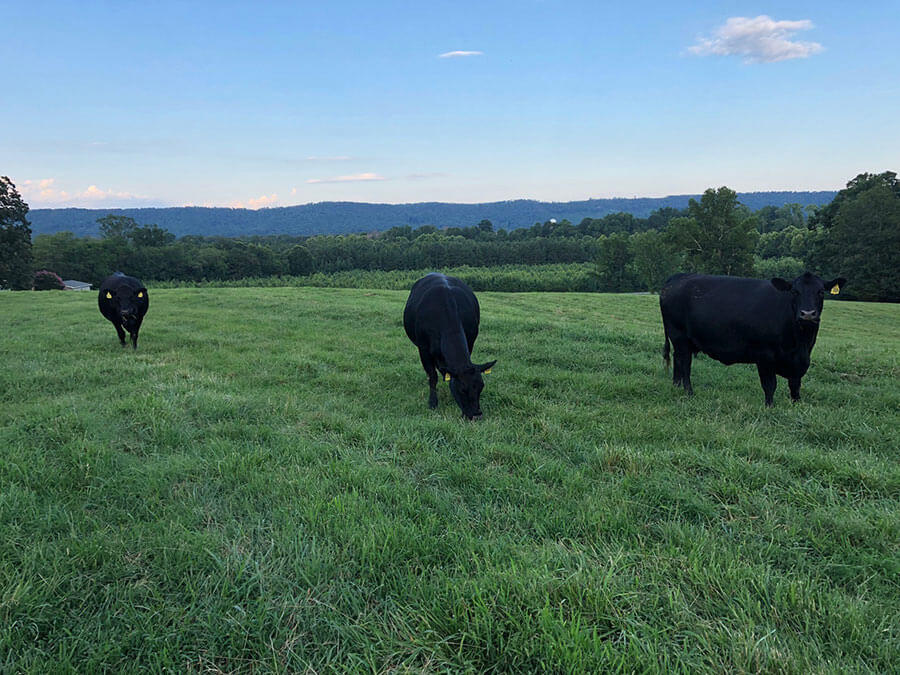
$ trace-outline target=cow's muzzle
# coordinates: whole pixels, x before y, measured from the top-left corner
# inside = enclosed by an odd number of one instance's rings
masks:
[[[818,323],[820,319],[819,311],[815,310],[801,310],[799,313],[799,320],[804,321]]]

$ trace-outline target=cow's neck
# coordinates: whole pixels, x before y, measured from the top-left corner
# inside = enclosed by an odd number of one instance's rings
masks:
[[[815,343],[818,330],[818,324],[807,324],[792,317],[788,329],[783,333],[784,347],[785,351],[791,351],[800,350],[809,355]]]
[[[463,331],[461,325],[457,325],[441,333],[441,353],[449,371],[456,373],[460,373],[468,368],[472,365],[466,339]]]
[[[795,332],[797,342],[799,347],[803,348],[810,353],[816,341],[818,330],[818,324],[813,323],[809,324],[805,322],[797,322]]]

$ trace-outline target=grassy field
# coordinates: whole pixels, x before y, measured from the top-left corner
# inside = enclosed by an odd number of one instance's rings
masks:
[[[426,378],[399,322],[406,292],[300,288],[153,289],[138,352],[120,348],[112,326],[98,314],[95,293],[2,293],[0,304],[0,671],[348,672],[898,672],[900,651],[900,306],[828,302],[801,404],[791,405],[781,378],[774,409],[766,410],[754,368],[695,360],[693,399],[673,388],[660,356],[663,338],[655,296],[481,293],[482,331],[474,353],[477,360],[499,359],[482,395],[483,421],[465,423],[442,382],[438,411],[428,411]]]

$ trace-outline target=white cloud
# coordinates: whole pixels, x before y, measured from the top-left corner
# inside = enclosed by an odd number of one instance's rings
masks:
[[[122,191],[111,190],[104,190],[93,184],[88,186],[85,190],[78,190],[71,192],[57,187],[55,178],[47,178],[38,180],[24,180],[20,186],[21,194],[31,208],[48,208],[81,207],[92,208],[100,206],[137,205],[144,205],[148,201],[152,201],[149,197]]]
[[[461,57],[476,56],[480,56],[484,54],[482,51],[468,51],[459,50],[447,52],[440,54],[438,58],[452,58]]]
[[[305,182],[308,184],[335,183],[344,182],[378,181],[383,181],[388,179],[376,173],[361,173],[353,175],[337,176],[329,178],[313,179],[309,179]]]
[[[278,205],[278,197],[276,193],[269,195],[261,195],[260,197],[248,199],[246,202],[238,201],[234,201],[229,204],[230,207],[235,208],[244,208],[254,210],[266,207],[273,207]]]
[[[688,48],[689,52],[699,55],[736,55],[744,57],[745,62],[775,62],[798,58],[806,58],[823,50],[823,46],[815,42],[798,42],[790,39],[796,31],[812,29],[813,25],[810,20],[784,21],[777,21],[764,14],[754,18],[742,17],[731,17],[721,26],[716,29],[712,37],[699,39],[698,43]]]
[[[308,156],[305,160],[312,161],[321,161],[325,162],[332,161],[348,161],[352,159],[350,156]]]

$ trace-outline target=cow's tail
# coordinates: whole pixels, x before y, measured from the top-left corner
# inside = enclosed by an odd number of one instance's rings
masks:
[[[662,355],[664,360],[666,371],[668,373],[670,365],[670,340],[667,332],[665,332],[664,342],[664,346],[662,351]]]

